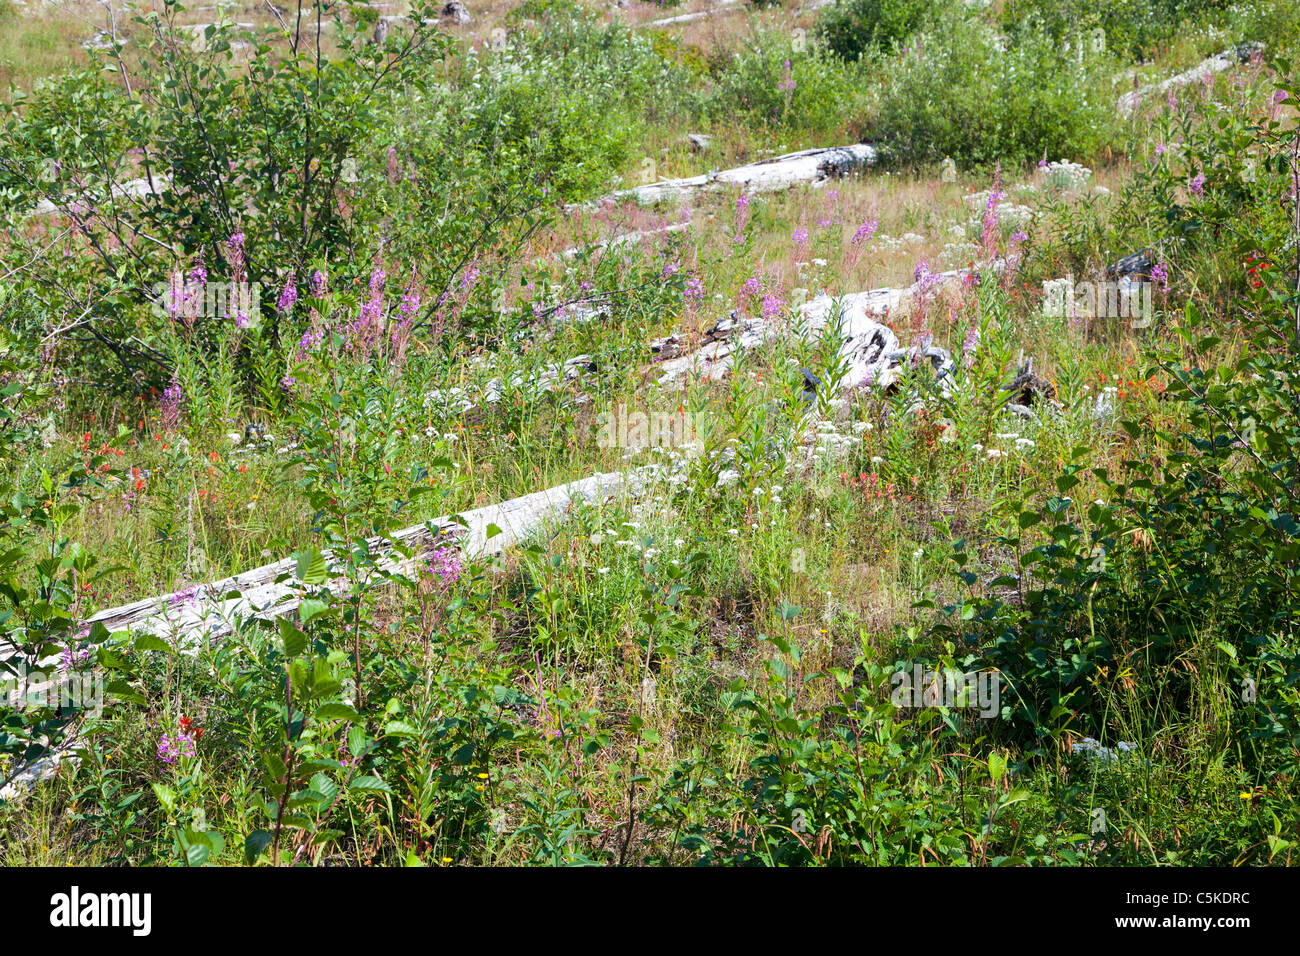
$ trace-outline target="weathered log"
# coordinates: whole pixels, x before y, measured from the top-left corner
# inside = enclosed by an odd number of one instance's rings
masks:
[[[741,7],[743,0],[718,0],[711,8],[699,11],[654,20],[638,25],[647,28],[659,28],[693,22],[720,14],[732,13]]]
[[[561,255],[565,258],[573,258],[589,250],[596,251],[606,251],[628,245],[638,244],[645,239],[657,236],[669,234],[689,229],[691,225],[690,220],[648,229],[619,234],[587,246],[577,246],[568,248],[562,251]]]
[[[282,618],[295,612],[301,600],[301,586],[283,578],[292,574],[296,561],[289,557],[215,582],[101,611],[84,623],[101,623],[112,633],[153,634],[174,642],[183,653],[196,654],[203,641],[228,634],[239,620]],[[495,555],[533,535],[552,521],[562,519],[574,503],[606,500],[623,492],[636,493],[644,479],[636,473],[602,473],[486,507],[443,517],[394,533],[393,539],[414,552],[410,557],[400,557],[384,539],[372,539],[369,546],[381,555],[381,565],[391,572],[409,575],[437,547],[452,542],[468,557]],[[14,799],[54,774],[63,761],[74,760],[80,741],[74,737],[15,769],[0,788],[0,800]],[[330,590],[340,594],[350,583],[340,575],[329,582]],[[340,570],[337,559],[326,552],[327,565],[336,576]],[[15,650],[11,647],[0,647],[0,655]],[[57,657],[41,663],[46,666],[57,661]]]
[[[461,514],[438,517],[432,521],[398,531],[391,537],[398,544],[415,551],[412,557],[393,559],[391,546],[381,538],[370,539],[370,548],[383,556],[386,569],[408,575],[435,547],[454,543],[468,556],[477,557],[500,553],[540,528],[548,519],[560,517],[576,501],[605,499],[618,491],[627,479],[620,473],[599,473],[587,478]],[[288,558],[198,588],[181,591],[98,612],[85,623],[101,623],[112,632],[124,630],[170,636],[174,633],[197,634],[212,626],[212,637],[230,632],[229,622],[238,616],[269,619],[293,612],[299,603],[299,587],[276,580],[293,571],[295,560]],[[330,586],[340,592],[349,586],[346,580],[335,579]],[[332,572],[338,571],[336,558],[325,553]],[[489,538],[488,529],[495,525],[501,533]],[[232,592],[238,592],[238,597],[225,597]]]
[[[1158,83],[1148,85],[1121,95],[1117,103],[1117,111],[1124,116],[1131,116],[1144,99],[1166,93],[1173,89],[1204,81],[1208,78],[1249,60],[1264,49],[1263,44],[1254,42],[1242,44],[1206,59],[1194,67]]]
[[[165,174],[160,173],[148,178],[133,179],[125,182],[112,184],[109,191],[112,199],[137,199],[166,192],[170,187],[170,178]],[[70,206],[78,213],[88,211],[89,204],[78,196],[69,196],[61,206],[48,199],[42,199],[31,211],[28,215],[39,216],[55,214]]]
[[[750,193],[786,189],[801,184],[820,185],[875,163],[878,157],[877,149],[869,144],[859,143],[838,147],[808,149],[694,177],[665,180],[619,191],[607,198],[615,200],[633,200],[644,205],[681,198],[687,200],[702,192],[739,186]]]
[[[848,365],[844,377],[830,385],[832,391],[867,385],[888,389],[899,376],[901,363],[906,359],[929,358],[944,379],[951,364],[945,351],[936,363],[939,350],[919,350],[914,357],[909,350],[900,350],[897,335],[877,319],[907,311],[914,298],[968,276],[970,269],[960,269],[926,276],[907,288],[884,288],[840,296],[820,295],[798,308],[805,328],[814,333],[833,321],[837,322],[842,341],[840,353]],[[691,373],[715,382],[729,373],[738,352],[754,348],[781,332],[763,318],[742,318],[733,312],[729,318],[718,321],[705,335],[702,346],[691,352],[670,359],[660,364],[659,384],[667,384]],[[672,336],[651,345],[680,350],[681,336]],[[838,303],[838,312],[832,318],[832,311]]]

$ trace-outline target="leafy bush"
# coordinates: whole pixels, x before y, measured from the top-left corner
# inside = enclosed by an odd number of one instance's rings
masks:
[[[1012,39],[1003,39],[982,23],[961,19],[948,22],[942,31],[920,34],[912,49],[889,63],[873,125],[878,141],[887,146],[894,162],[934,162],[950,156],[967,165],[990,166],[998,162],[1009,168],[1047,156],[1069,155],[1088,160],[1113,141],[1114,103],[1109,78],[1114,66],[1103,56],[1092,56],[1081,65],[1063,56],[1058,44],[1044,33],[1027,31]]]
[[[1230,0],[1075,0],[1022,0],[1018,3],[1005,6],[1002,13],[1004,27],[1014,32],[1041,27],[1057,41],[1088,42],[1088,35],[1095,29],[1104,29],[1107,48],[1126,58],[1145,59],[1165,46],[1191,22],[1211,18],[1220,19],[1232,4]]]
[[[1031,796],[1009,776],[1006,758],[996,753],[986,761],[952,760],[939,751],[921,723],[909,723],[885,697],[889,675],[866,651],[853,660],[852,670],[835,670],[836,700],[818,713],[800,704],[800,687],[814,676],[805,673],[798,648],[779,636],[770,638],[775,650],[755,688],[732,685],[724,699],[733,715],[722,736],[743,741],[749,759],[737,770],[721,740],[707,744],[700,755],[677,766],[665,782],[649,815],[653,824],[674,834],[665,862],[672,863],[680,849],[687,860],[704,865],[914,865],[929,861],[957,865],[1073,861],[1071,845],[1081,839],[1053,821],[1037,832],[1021,827],[1015,816]]]
[[[1161,456],[1134,455],[1119,474],[1093,469],[1111,498],[1086,504],[1073,500],[1087,469],[1071,463],[1056,480],[1057,493],[1041,504],[1013,503],[1000,545],[1017,558],[1015,570],[982,585],[965,548],[956,549],[961,579],[977,594],[946,609],[948,619],[937,630],[945,639],[973,644],[985,664],[1006,673],[1015,691],[1014,714],[1038,735],[1103,731],[1110,716],[1106,672],[1159,674],[1141,685],[1139,710],[1169,697],[1184,702],[1207,692],[1202,685],[1218,670],[1211,707],[1229,727],[1249,727],[1253,743],[1244,765],[1263,773],[1296,774],[1300,726],[1295,719],[1300,672],[1294,646],[1300,623],[1293,600],[1300,547],[1300,411],[1295,402],[1300,335],[1290,217],[1283,209],[1256,213],[1257,195],[1283,195],[1294,175],[1286,150],[1295,137],[1274,109],[1272,119],[1223,121],[1197,128],[1175,168],[1163,160],[1133,187],[1140,192],[1153,189],[1169,204],[1167,221],[1189,238],[1184,255],[1203,250],[1212,225],[1233,220],[1229,241],[1242,270],[1238,291],[1250,304],[1230,314],[1242,342],[1217,368],[1201,360],[1224,341],[1223,320],[1207,317],[1189,300],[1169,342],[1149,341],[1142,378],[1155,383],[1178,409],[1170,428],[1142,419],[1120,422],[1136,449],[1161,447]],[[1173,167],[1177,177],[1202,175],[1195,190],[1176,193],[1167,187]],[[1254,176],[1243,178],[1243,157],[1256,151],[1277,161],[1259,163]],[[1018,601],[978,591],[1010,587],[1017,589]],[[1296,96],[1294,84],[1282,83],[1283,93]]]
[[[741,118],[753,124],[798,131],[824,137],[835,137],[847,122],[853,122],[862,112],[864,90],[854,70],[816,46],[802,53],[789,50],[771,35],[760,35],[758,41],[739,52],[716,73],[713,88],[703,105],[706,115],[716,123]]]
[[[817,29],[818,35],[835,55],[846,60],[857,60],[869,51],[879,49],[887,50],[907,39],[925,24],[938,18],[945,4],[937,4],[930,0],[839,0],[820,14]]]
[[[29,297],[20,328],[42,329],[64,310],[95,310],[98,321],[77,326],[77,338],[106,348],[119,367],[105,363],[101,349],[81,350],[70,356],[68,368],[123,390],[164,389],[175,372],[157,291],[175,275],[201,266],[213,281],[261,283],[267,297],[309,274],[309,263],[330,261],[336,286],[370,276],[374,251],[384,247],[414,264],[420,284],[443,290],[482,251],[529,231],[547,179],[570,183],[574,166],[587,172],[573,118],[589,101],[558,97],[539,113],[541,98],[525,87],[514,99],[508,86],[484,127],[439,106],[447,98],[434,69],[448,46],[434,28],[393,33],[382,50],[366,41],[366,7],[355,25],[335,11],[337,45],[329,58],[320,58],[322,39],[302,21],[287,38],[274,30],[256,38],[251,69],[234,58],[235,27],[209,26],[199,47],[175,22],[176,4],[137,20],[143,39],[105,53],[123,72],[144,78],[127,91],[112,84],[106,71],[80,72],[18,100],[0,132],[0,184],[11,216],[22,220],[40,197],[83,226],[92,255],[48,256],[54,266],[24,288],[54,287],[58,296]],[[236,314],[199,315],[185,346],[226,367],[225,381],[239,390],[258,374],[251,350],[219,356]],[[540,150],[521,151],[530,122],[560,122],[564,136]],[[278,350],[285,311],[262,302],[264,342]],[[8,254],[14,263],[40,261],[41,238],[20,233]],[[128,197],[115,186],[140,177],[163,182],[166,188]],[[227,274],[228,244],[239,237],[240,269]],[[507,149],[492,151],[493,129],[511,131]]]

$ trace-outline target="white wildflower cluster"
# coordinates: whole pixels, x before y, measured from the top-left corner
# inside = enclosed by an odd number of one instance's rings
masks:
[[[988,447],[976,442],[972,447],[978,453],[982,453],[986,459],[993,460],[1008,457],[1011,453],[1026,454],[1036,447],[1036,441],[1024,436],[1020,432],[1010,431],[995,434],[995,439],[999,442],[1010,446],[1005,450],[996,446]]]
[[[1004,232],[1009,230],[1026,229],[1039,214],[1029,206],[1004,199],[997,204],[997,216],[1000,229]],[[972,216],[968,219],[966,228],[968,236],[979,236],[982,232],[985,212],[991,193],[989,189],[965,196],[966,203],[972,208]]]
[[[909,232],[900,237],[892,237],[885,234],[878,234],[874,240],[874,244],[879,248],[886,251],[894,251],[910,245],[918,245],[925,241],[923,236]]]
[[[1092,170],[1080,164],[1062,159],[1039,167],[1039,179],[1043,189],[1061,192],[1076,192],[1085,188],[1092,176]]]
[[[835,461],[842,458],[862,442],[862,435],[873,427],[867,422],[844,422],[840,423],[823,419],[810,424],[800,435],[800,443],[807,451],[804,463],[814,466]],[[843,407],[844,402],[841,398],[831,403]]]
[[[963,265],[977,258],[978,250],[976,243],[970,240],[962,240],[962,241],[945,243],[940,258],[942,263],[949,266]]]
[[[785,488],[781,485],[777,484],[766,490],[761,486],[755,487],[753,492],[759,517],[767,518],[766,525],[769,529],[778,527],[779,522],[786,513],[781,507],[783,500],[781,494]],[[759,521],[753,521],[749,526],[751,531],[759,531],[761,526]]]

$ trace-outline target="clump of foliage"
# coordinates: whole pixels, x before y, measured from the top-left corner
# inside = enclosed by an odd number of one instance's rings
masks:
[[[818,35],[832,53],[845,60],[857,60],[872,51],[885,50],[900,44],[925,25],[941,17],[944,5],[924,0],[839,0],[820,14],[817,27]]]
[[[1016,166],[1047,156],[1072,155],[1090,160],[1114,142],[1114,103],[1110,79],[1115,66],[1103,53],[1087,56],[1082,64],[1063,56],[1058,44],[1043,32],[1026,31],[1015,37],[1000,37],[985,24],[969,18],[957,18],[918,36],[911,48],[886,67],[889,74],[873,119],[876,135],[897,162],[935,162],[947,157],[959,158],[966,164]]]

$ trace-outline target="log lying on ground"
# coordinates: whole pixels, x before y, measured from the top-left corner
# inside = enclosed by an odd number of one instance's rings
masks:
[[[1011,383],[1002,387],[1002,391],[1007,392],[1008,396],[1004,404],[1008,410],[1024,418],[1031,418],[1035,416],[1034,407],[1058,411],[1063,407],[1057,399],[1055,385],[1033,372],[1033,357],[1025,358],[1022,353],[1016,373]]]
[[[839,147],[808,149],[732,168],[694,177],[665,180],[617,192],[608,198],[615,200],[633,200],[642,204],[681,199],[688,200],[702,192],[738,186],[749,192],[773,191],[790,188],[799,184],[820,185],[875,163],[878,157],[877,149],[869,144],[859,143]]]
[[[299,585],[278,579],[292,573],[296,563],[292,557],[238,574],[223,580],[101,611],[84,623],[101,623],[111,632],[154,635],[176,643],[183,653],[196,654],[203,641],[229,633],[237,620],[270,619],[294,614],[302,598]],[[561,520],[575,503],[605,501],[622,493],[636,494],[643,478],[636,473],[602,473],[486,507],[443,517],[395,533],[392,538],[415,553],[401,558],[383,539],[372,539],[371,548],[382,554],[381,563],[387,570],[408,575],[437,547],[453,541],[469,558],[497,554],[539,532],[550,523]],[[80,741],[73,737],[40,757],[15,769],[0,788],[0,800],[14,799],[57,772],[59,764],[74,757]],[[348,589],[349,582],[338,576],[328,584],[336,594]],[[338,563],[327,552],[327,565],[337,573]],[[13,647],[0,647],[0,654],[13,651]],[[39,688],[34,685],[24,689],[28,693]]]
[[[930,359],[943,379],[952,366],[945,351],[932,346],[902,350],[896,334],[878,319],[906,311],[917,296],[937,293],[938,289],[969,276],[969,268],[928,275],[906,288],[884,288],[841,296],[819,295],[799,308],[799,315],[808,331],[815,332],[836,320],[842,338],[841,353],[848,365],[843,379],[829,384],[833,393],[845,388],[869,385],[887,389],[899,377],[904,360]],[[738,353],[756,347],[779,333],[776,327],[762,318],[742,318],[734,313],[706,331],[702,346],[684,354],[684,337],[675,334],[651,343],[651,352],[669,358],[660,365],[659,385],[670,383],[692,374],[714,382],[730,372]],[[832,316],[837,302],[839,311]]]
[[[728,317],[720,320],[705,333],[702,346],[683,355],[684,339],[679,335],[672,335],[651,343],[652,354],[670,357],[660,365],[659,384],[666,384],[688,375],[695,375],[709,381],[720,381],[730,370],[739,351],[755,348],[777,333],[772,324],[761,318],[741,318],[734,312]]]
[[[716,15],[733,13],[744,7],[744,0],[717,0],[710,9],[649,21],[638,25],[639,27],[658,28],[689,23],[712,17]],[[799,12],[816,10],[835,1],[833,0],[812,0],[812,2],[805,3]]]
[[[1123,94],[1117,102],[1117,111],[1124,116],[1131,116],[1144,99],[1166,93],[1173,89],[1204,81],[1210,77],[1245,62],[1265,48],[1261,43],[1245,43],[1206,59],[1196,66],[1156,84],[1151,84]]]
[[[392,558],[393,553],[382,539],[371,539],[371,548],[385,555],[386,569],[408,575],[437,547],[454,542],[466,556],[479,557],[500,553],[544,526],[547,521],[562,517],[575,502],[604,500],[618,493],[629,481],[622,473],[599,473],[583,479],[460,514],[444,516],[394,533],[395,542],[415,552],[410,558]],[[126,630],[136,633],[152,633],[162,637],[200,635],[220,636],[230,631],[229,621],[237,617],[270,619],[294,612],[300,599],[297,586],[276,580],[294,569],[295,561],[290,557],[193,590],[147,599],[97,613],[85,623],[102,623],[111,632]],[[330,587],[337,592],[345,591],[350,582],[335,578]],[[488,538],[490,526],[499,528],[501,533]],[[326,554],[327,561],[335,571],[333,556]],[[232,591],[240,592],[237,598],[224,597]]]
[[[596,363],[591,355],[583,354],[569,359],[561,364],[551,364],[529,372],[518,372],[509,379],[509,388],[523,391],[531,398],[537,398],[581,377],[585,373],[596,372]],[[499,379],[493,379],[486,386],[484,400],[486,404],[496,404],[504,396],[507,386]]]
[[[113,200],[130,199],[137,199],[166,192],[170,187],[170,178],[164,174],[156,174],[149,178],[143,178],[112,184],[110,188],[110,195]],[[28,215],[39,216],[55,214],[69,207],[80,213],[87,211],[92,204],[81,196],[68,196],[62,205],[56,203],[48,199],[42,199],[31,211]]]
[[[736,12],[742,5],[745,0],[718,0],[711,8],[699,11],[655,20],[641,24],[637,26],[648,28],[659,28],[693,22],[720,14]]]
[[[606,251],[629,245],[635,245],[646,239],[690,229],[691,224],[690,220],[648,229],[618,234],[590,245],[570,247],[561,252],[563,258],[573,258],[587,251]]]

